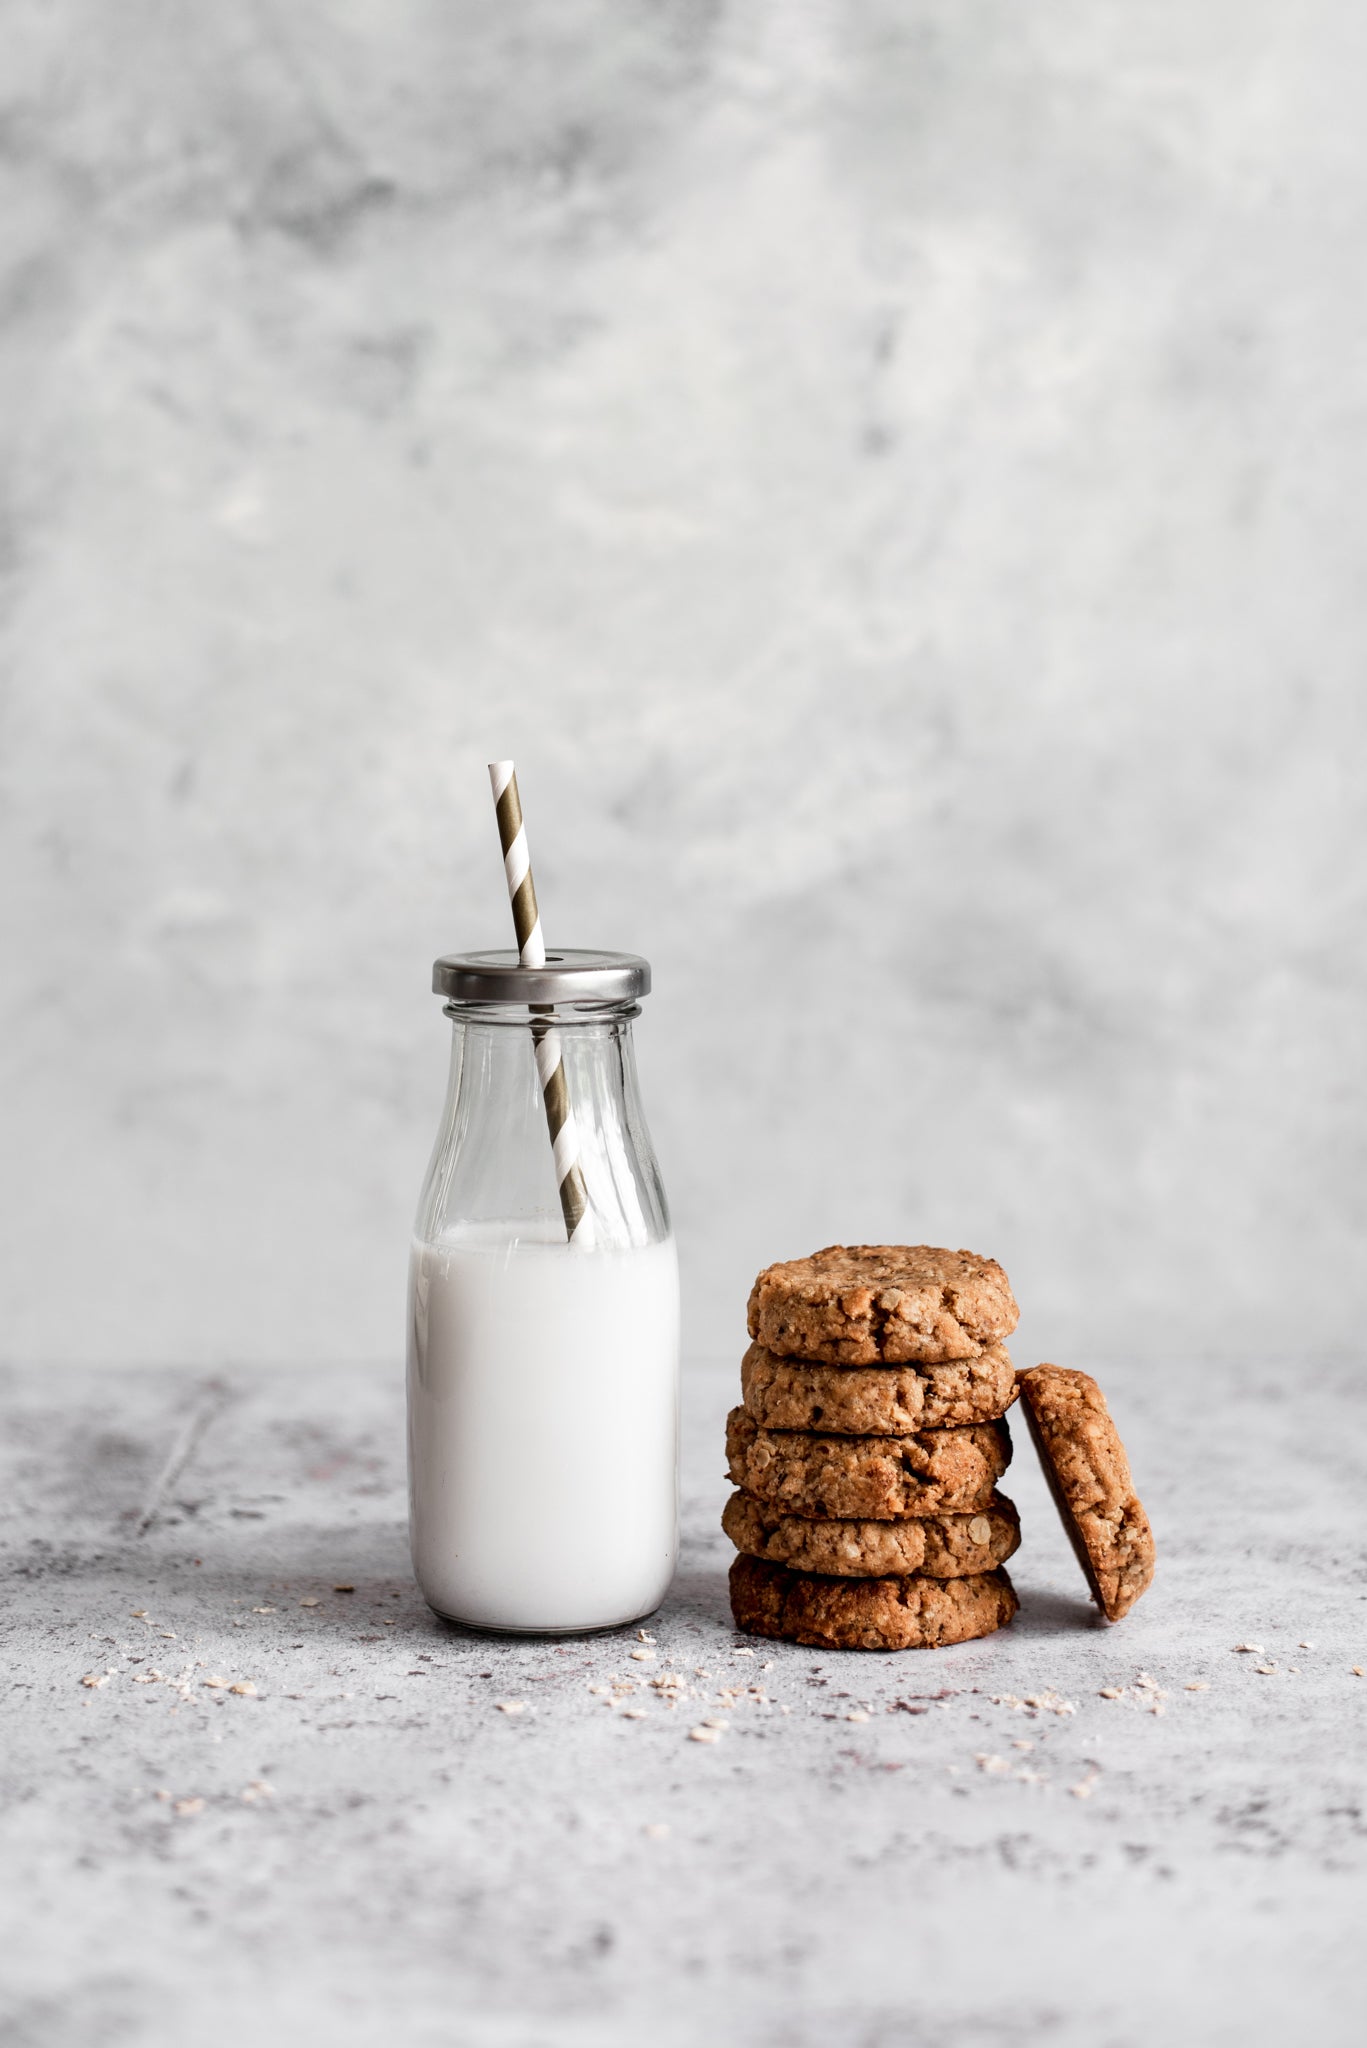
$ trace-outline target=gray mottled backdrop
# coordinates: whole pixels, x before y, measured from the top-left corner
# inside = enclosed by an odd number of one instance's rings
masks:
[[[220,10],[166,0],[3,1],[0,133],[3,629],[4,1162],[0,1350],[20,1359],[286,1360],[398,1353],[408,1224],[440,1103],[446,1031],[426,984],[433,954],[508,931],[484,760],[516,754],[552,937],[647,951],[658,978],[640,1033],[643,1077],[685,1257],[691,1347],[732,1350],[755,1266],[839,1238],[929,1238],[998,1254],[1027,1308],[1017,1356],[1356,1346],[1363,1317],[1364,469],[1367,465],[1367,136],[1360,109],[1367,21],[1349,5],[873,0],[817,5],[271,0]]]

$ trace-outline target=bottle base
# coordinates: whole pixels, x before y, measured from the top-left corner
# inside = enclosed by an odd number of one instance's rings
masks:
[[[430,1601],[429,1605],[438,1618],[466,1630],[483,1636],[503,1638],[542,1639],[579,1638],[617,1632],[640,1624],[659,1612],[659,1603],[639,1613],[616,1621],[575,1625],[509,1626],[478,1622],[440,1608]]]

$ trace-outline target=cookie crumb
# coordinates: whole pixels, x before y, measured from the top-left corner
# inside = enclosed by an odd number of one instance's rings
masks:
[[[257,1688],[251,1680],[243,1680],[235,1683],[228,1687],[228,1691],[232,1694],[247,1697],[258,1697]]]
[[[1008,1760],[998,1755],[980,1753],[975,1755],[975,1761],[983,1772],[989,1774],[999,1774],[1007,1772],[1009,1768]]]
[[[689,1739],[694,1742],[705,1743],[714,1743],[719,1740],[722,1730],[708,1725],[701,1725],[689,1730]]]
[[[333,1591],[337,1593],[348,1594],[354,1593],[356,1589],[354,1584],[340,1583],[333,1586]]]
[[[322,1604],[320,1599],[315,1596],[309,1596],[302,1598],[299,1603],[300,1608],[311,1608],[316,1607]]]
[[[1211,1689],[1207,1681],[1194,1681],[1186,1684],[1184,1689],[1189,1692],[1201,1692]]]
[[[495,1703],[498,1711],[506,1715],[514,1716],[524,1714],[527,1710],[527,1703],[523,1701],[500,1701]]]
[[[636,1648],[629,1653],[631,1660],[639,1662],[649,1662],[655,1660],[656,1654],[655,1649],[645,1648]]]
[[[871,1716],[865,1711],[857,1709],[847,1713],[845,1717],[847,1722],[856,1723],[867,1723]]]
[[[1263,1646],[1250,1642],[1244,1642],[1233,1646],[1235,1654],[1247,1653],[1261,1656],[1265,1654]]]
[[[203,1811],[206,1802],[201,1796],[193,1798],[183,1798],[174,1802],[172,1808],[173,1814],[179,1817],[192,1817]]]

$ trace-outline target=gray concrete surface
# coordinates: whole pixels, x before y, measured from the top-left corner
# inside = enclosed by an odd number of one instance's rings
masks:
[[[437,1622],[406,1572],[398,1381],[362,1371],[10,1374],[3,1379],[4,1733],[0,1756],[4,2048],[118,2048],[192,2040],[520,2048],[711,2041],[757,2048],[1135,2048],[1360,2041],[1366,1821],[1367,1571],[1362,1530],[1367,1424],[1361,1377],[1336,1368],[1108,1367],[1105,1374],[1161,1544],[1157,1584],[1124,1625],[1096,1624],[1024,1442],[1009,1484],[1024,1513],[1019,1621],[996,1639],[940,1653],[843,1657],[742,1641],[727,1624],[719,1435],[735,1372],[694,1371],[687,1382],[686,1562],[645,1646],[630,1633],[557,1645],[480,1639]],[[669,1672],[684,1694],[672,1708],[652,1683]],[[724,1721],[712,1744],[688,1731]]]
[[[145,0],[0,0],[0,1107],[0,1356],[46,1363],[384,1358],[402,1329],[405,1237],[438,1113],[445,1045],[426,987],[431,957],[508,931],[483,763],[517,755],[550,939],[640,949],[658,968],[642,1039],[647,1098],[681,1235],[692,1347],[720,1354],[755,1269],[851,1237],[973,1245],[1003,1259],[1035,1350],[1354,1349],[1366,1321],[1361,789],[1367,609],[1358,543],[1367,448],[1364,20],[1349,0],[975,0],[266,0],[220,8]],[[68,1307],[72,1170],[87,1210],[80,1314]]]

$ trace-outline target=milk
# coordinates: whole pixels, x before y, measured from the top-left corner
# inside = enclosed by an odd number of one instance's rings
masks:
[[[484,1628],[545,1633],[606,1627],[641,1618],[657,1606],[673,1575],[677,1546],[678,1277],[674,1240],[621,1249],[571,1246],[544,1224],[460,1225],[411,1253],[408,1340],[410,1516],[414,1571],[424,1596],[439,1614]]]

